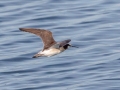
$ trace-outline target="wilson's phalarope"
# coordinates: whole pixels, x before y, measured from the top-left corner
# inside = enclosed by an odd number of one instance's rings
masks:
[[[69,46],[74,47],[76,46],[72,46],[68,43],[72,40],[68,39],[60,42],[56,42],[53,37],[52,34],[52,32],[47,30],[41,29],[27,28],[18,28],[22,31],[23,31],[27,32],[32,33],[40,37],[41,37],[42,40],[44,44],[44,46],[42,50],[33,56],[33,58],[39,57],[42,56],[49,56],[47,57],[52,56],[58,54],[62,52],[67,49],[68,49]]]

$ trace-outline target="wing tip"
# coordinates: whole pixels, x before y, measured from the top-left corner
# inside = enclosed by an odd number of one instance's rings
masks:
[[[65,40],[69,43],[71,40],[72,39],[69,39]]]
[[[19,30],[23,31],[27,31],[33,28],[19,28]]]
[[[67,39],[70,41],[71,41],[71,39]]]
[[[23,28],[19,28],[19,30],[23,31],[25,29]]]

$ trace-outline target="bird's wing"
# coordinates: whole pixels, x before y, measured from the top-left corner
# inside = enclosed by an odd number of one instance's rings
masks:
[[[44,46],[43,50],[46,49],[47,49],[51,46],[56,43],[56,42],[53,37],[52,34],[53,33],[47,30],[41,29],[27,28],[18,28],[22,31],[23,31],[27,32],[32,33],[40,37],[41,37],[42,40],[44,44]]]
[[[59,42],[60,47],[63,47],[64,46],[72,40],[70,39],[69,39]]]

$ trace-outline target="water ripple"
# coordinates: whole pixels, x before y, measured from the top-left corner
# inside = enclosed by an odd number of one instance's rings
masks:
[[[120,37],[120,19],[119,21],[120,15],[120,8],[119,10],[120,3],[118,0],[114,1],[115,0],[99,0],[95,1],[81,0],[82,1],[77,0],[71,1],[73,0],[42,0],[40,1],[36,0],[32,1],[32,0],[27,1],[23,0],[15,0],[9,1],[1,0],[0,5],[1,9],[0,12],[0,25],[1,29],[0,34],[1,39],[0,40],[0,90],[61,90],[97,90],[95,89],[102,90],[120,90],[120,64],[119,66],[120,60],[120,43],[119,45]],[[65,39],[72,39],[71,44],[80,47],[78,48],[70,48],[64,52],[58,55],[51,57],[42,57],[34,59],[32,56],[42,49],[43,45],[39,38],[34,35],[27,33],[22,32],[18,29],[21,27],[27,27],[48,29],[48,30],[52,31],[56,41],[61,41]]]

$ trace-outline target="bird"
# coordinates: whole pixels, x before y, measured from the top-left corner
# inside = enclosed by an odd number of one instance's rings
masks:
[[[66,50],[67,49],[69,48],[67,47],[76,47],[71,45],[71,44],[68,43],[72,40],[71,39],[67,39],[60,42],[56,42],[54,39],[51,31],[43,29],[29,28],[19,28],[19,30],[26,32],[28,32],[36,35],[40,37],[43,43],[43,49],[38,52],[38,53],[33,56],[33,58],[42,57],[42,56],[49,57],[60,53]]]

